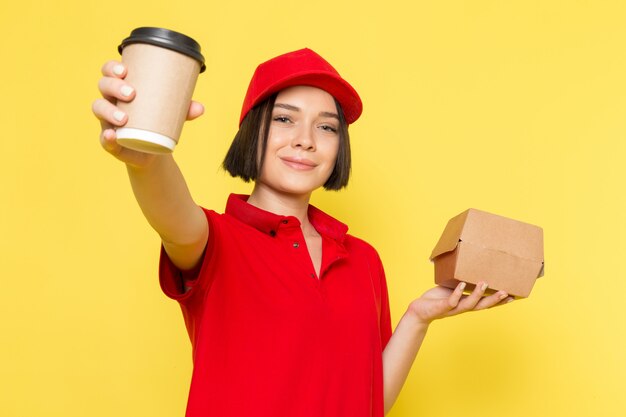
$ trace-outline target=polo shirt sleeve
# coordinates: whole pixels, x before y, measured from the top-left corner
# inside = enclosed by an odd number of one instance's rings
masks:
[[[162,291],[170,298],[178,301],[183,302],[192,298],[198,298],[196,294],[207,291],[210,287],[213,275],[209,273],[212,260],[216,257],[215,253],[220,232],[219,223],[219,219],[220,215],[213,211],[202,208],[207,218],[209,229],[209,237],[201,259],[197,266],[193,270],[185,271],[179,269],[173,264],[162,245],[160,250],[159,273],[159,280]],[[185,285],[188,289],[185,292]]]
[[[384,269],[382,262],[378,257],[379,264],[380,292],[380,328],[382,348],[384,350],[392,335],[392,329],[390,307],[388,291]]]

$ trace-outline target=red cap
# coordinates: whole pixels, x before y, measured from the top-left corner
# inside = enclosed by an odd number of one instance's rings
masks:
[[[249,85],[243,105],[240,118],[240,125],[247,114],[252,108],[272,94],[288,87],[299,85],[313,86],[324,90],[330,94],[340,103],[347,123],[351,124],[358,119],[362,112],[362,103],[356,90],[346,81],[340,75],[326,60],[312,50],[305,48],[278,56],[263,63],[257,67]]]

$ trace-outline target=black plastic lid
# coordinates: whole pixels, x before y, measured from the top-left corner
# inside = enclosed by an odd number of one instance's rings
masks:
[[[206,68],[205,64],[205,60],[202,54],[200,45],[193,39],[185,35],[168,29],[152,27],[143,27],[134,29],[128,37],[122,41],[118,48],[119,53],[122,54],[123,48],[134,43],[144,43],[166,48],[176,51],[196,59],[201,65],[200,72],[204,72]]]

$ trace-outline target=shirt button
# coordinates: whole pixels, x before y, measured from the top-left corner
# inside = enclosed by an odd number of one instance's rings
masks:
[[[299,243],[298,242],[294,242],[293,245],[294,248],[298,248],[299,247]]]
[[[288,224],[289,221],[287,220],[282,220],[283,225],[284,224]]]
[[[275,237],[276,235],[276,231],[272,230],[271,229],[269,233],[271,235],[269,236]]]
[[[316,278],[315,274],[313,273],[311,273],[310,276],[312,278]]]

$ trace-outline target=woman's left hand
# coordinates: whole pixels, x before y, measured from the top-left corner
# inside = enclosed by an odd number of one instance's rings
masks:
[[[485,292],[488,287],[487,282],[479,282],[476,287],[470,295],[464,295],[463,291],[466,285],[463,281],[453,290],[439,286],[431,289],[426,292],[419,298],[410,303],[407,313],[414,315],[417,320],[423,324],[428,325],[434,320],[459,314],[470,311],[482,310],[513,301],[513,297],[509,297],[507,293],[503,291],[499,291],[491,295],[486,296]]]

